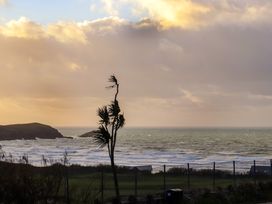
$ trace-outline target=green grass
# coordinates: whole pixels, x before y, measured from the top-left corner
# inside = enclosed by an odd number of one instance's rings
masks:
[[[65,201],[67,197],[65,180],[66,171],[69,171],[69,197],[72,203],[96,203],[95,199],[101,200],[101,171],[103,170],[104,180],[103,184],[104,200],[108,201],[115,196],[115,192],[112,175],[110,167],[106,166],[89,167],[73,166],[66,168],[60,165],[55,165],[48,167],[34,167],[30,165],[20,164],[0,163],[1,177],[1,194],[4,200],[10,199],[21,200],[21,196],[26,199],[30,199],[35,198],[38,201],[40,193],[48,192],[50,190],[55,191],[48,196],[54,196],[57,191],[57,199]],[[249,174],[237,175],[234,179],[231,173],[222,171],[200,170],[190,170],[190,189],[188,189],[188,180],[186,169],[175,169],[165,173],[165,180],[166,184],[165,189],[177,188],[181,188],[186,191],[186,195],[194,199],[212,199],[213,193],[222,194],[223,191],[223,197],[227,197],[232,203],[244,202],[250,200],[267,201],[272,200],[272,176],[257,176],[255,181]],[[164,174],[160,173],[152,174],[148,173],[138,172],[137,181],[137,195],[143,197],[150,195],[155,196],[156,194],[161,195],[164,190]],[[118,167],[118,172],[119,184],[121,196],[135,195],[135,171],[122,167]],[[211,194],[207,194],[208,189],[213,190],[213,186],[215,189]],[[238,184],[236,189],[234,183]],[[213,173],[215,177],[215,181],[213,179]],[[188,190],[193,190],[188,194]],[[32,192],[36,192],[34,197]],[[216,186],[212,185],[214,181]],[[128,199],[124,197],[123,200]]]
[[[137,191],[138,195],[143,196],[150,194],[157,194],[162,193],[164,189],[164,185],[163,174],[145,174],[139,173],[137,179]],[[97,198],[100,198],[101,182],[101,173],[89,173],[91,174],[75,175],[69,176],[70,184],[71,189],[85,189],[89,186],[92,191],[97,193]],[[122,196],[127,196],[135,194],[135,176],[133,172],[127,173],[118,174],[120,192]],[[175,188],[181,188],[188,191],[188,182],[187,175],[167,174],[165,180],[166,178],[166,189]],[[190,176],[190,189],[213,189],[213,176]],[[114,196],[114,188],[113,179],[111,173],[104,173],[104,196],[106,200]],[[215,187],[225,188],[230,185],[234,185],[234,179],[231,177],[224,178],[220,177],[215,177]],[[248,176],[236,176],[236,184],[247,183],[251,183],[255,181]],[[267,181],[272,179],[267,177],[265,178],[258,178],[258,181]]]

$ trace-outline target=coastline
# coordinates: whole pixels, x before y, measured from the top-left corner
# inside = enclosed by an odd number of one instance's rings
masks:
[[[247,171],[253,164],[254,159],[258,165],[268,165],[272,156],[271,130],[263,129],[252,130],[246,129],[230,129],[226,130],[218,129],[170,129],[136,128],[121,130],[118,139],[116,158],[117,165],[128,166],[132,164],[139,165],[152,165],[155,171],[160,171],[163,165],[186,167],[188,163],[193,167],[198,169],[207,168],[212,168],[213,162],[216,162],[216,166],[223,170],[228,170],[232,169],[232,162],[236,160],[236,165],[237,171]],[[105,164],[109,164],[108,156],[105,149],[100,149],[94,144],[90,138],[78,138],[77,136],[92,130],[87,128],[70,128],[58,129],[61,134],[65,136],[72,137],[73,139],[60,138],[51,140],[49,139],[24,140],[0,141],[3,150],[8,155],[11,153],[14,159],[18,159],[24,155],[28,156],[30,163],[36,166],[41,166],[41,158],[44,156],[50,160],[60,160],[65,152],[67,153],[71,164],[78,164],[83,166]]]

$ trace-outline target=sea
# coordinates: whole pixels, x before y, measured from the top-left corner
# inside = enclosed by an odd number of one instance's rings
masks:
[[[116,148],[115,159],[117,165],[126,166],[133,166],[152,165],[154,171],[160,171],[165,164],[167,168],[182,167],[186,168],[188,162],[191,168],[202,169],[200,168],[212,169],[215,161],[216,169],[227,170],[232,170],[234,160],[237,171],[248,171],[255,161],[256,165],[270,165],[272,157],[272,128],[124,128],[119,131]],[[59,127],[58,130],[65,136],[74,138],[72,139],[63,138],[59,139],[38,139],[38,134],[36,140],[24,140],[0,141],[1,149],[10,160],[18,163],[23,156],[27,157],[29,163],[38,166],[44,165],[42,158],[46,159],[48,163],[62,162],[66,153],[69,164],[77,164],[85,166],[93,166],[101,164],[110,164],[107,149],[98,147],[91,138],[80,138],[79,135],[94,130],[94,128],[70,127]]]

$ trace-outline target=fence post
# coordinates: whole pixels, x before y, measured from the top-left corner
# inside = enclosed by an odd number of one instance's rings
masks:
[[[187,163],[187,187],[189,191],[190,189],[190,165],[191,164]]]
[[[234,160],[233,162],[233,178],[234,186],[236,186],[236,164]]]
[[[103,204],[104,202],[104,170],[102,166],[101,171],[101,203]]]
[[[253,174],[255,186],[256,184],[256,161],[254,159],[254,163],[253,166],[254,164],[253,169]]]
[[[213,162],[213,192],[215,189],[215,162]]]
[[[136,166],[134,169],[135,179],[134,177],[135,181],[135,186],[134,191],[136,199],[138,195],[138,170]]]
[[[163,184],[164,194],[166,190],[166,165],[164,165],[163,168]]]
[[[163,168],[163,192],[164,190],[163,195],[163,203],[165,204],[166,202],[166,165],[164,165]]]
[[[270,159],[270,169],[271,173],[270,171],[272,177],[272,159]]]
[[[255,177],[256,174],[256,161],[254,159],[254,166],[253,169],[254,167],[253,171]]]
[[[68,174],[69,174],[68,170],[68,166],[65,166],[65,172],[66,186],[66,203],[69,204],[70,204],[69,187],[69,181]]]
[[[272,177],[272,159],[270,159],[270,163],[271,175]]]

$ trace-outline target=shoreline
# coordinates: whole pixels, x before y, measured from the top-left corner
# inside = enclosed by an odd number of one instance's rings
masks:
[[[203,157],[191,151],[187,152],[181,152],[174,150],[165,151],[148,149],[143,151],[133,150],[132,148],[129,152],[127,149],[117,147],[116,156],[116,164],[122,166],[131,166],[131,164],[140,165],[152,165],[155,172],[162,170],[164,164],[168,167],[181,167],[186,168],[188,162],[192,168],[199,169],[207,168],[206,169],[213,168],[213,162],[216,162],[216,167],[222,170],[232,170],[233,161],[236,161],[236,170],[239,172],[243,172],[248,171],[253,164],[255,159],[258,165],[270,165],[270,161],[272,155],[252,155],[254,156],[246,155],[236,155],[232,153],[228,155],[225,151],[224,154],[216,153]],[[2,151],[7,156],[11,155],[14,162],[18,161],[23,156],[27,156],[30,163],[35,166],[42,166],[41,160],[42,156],[52,163],[60,161],[65,153],[66,151],[70,163],[72,164],[84,166],[104,164],[109,164],[109,159],[105,149],[99,149],[90,143],[85,142],[89,140],[85,138],[75,139],[62,139],[21,140],[9,141],[1,141]]]

